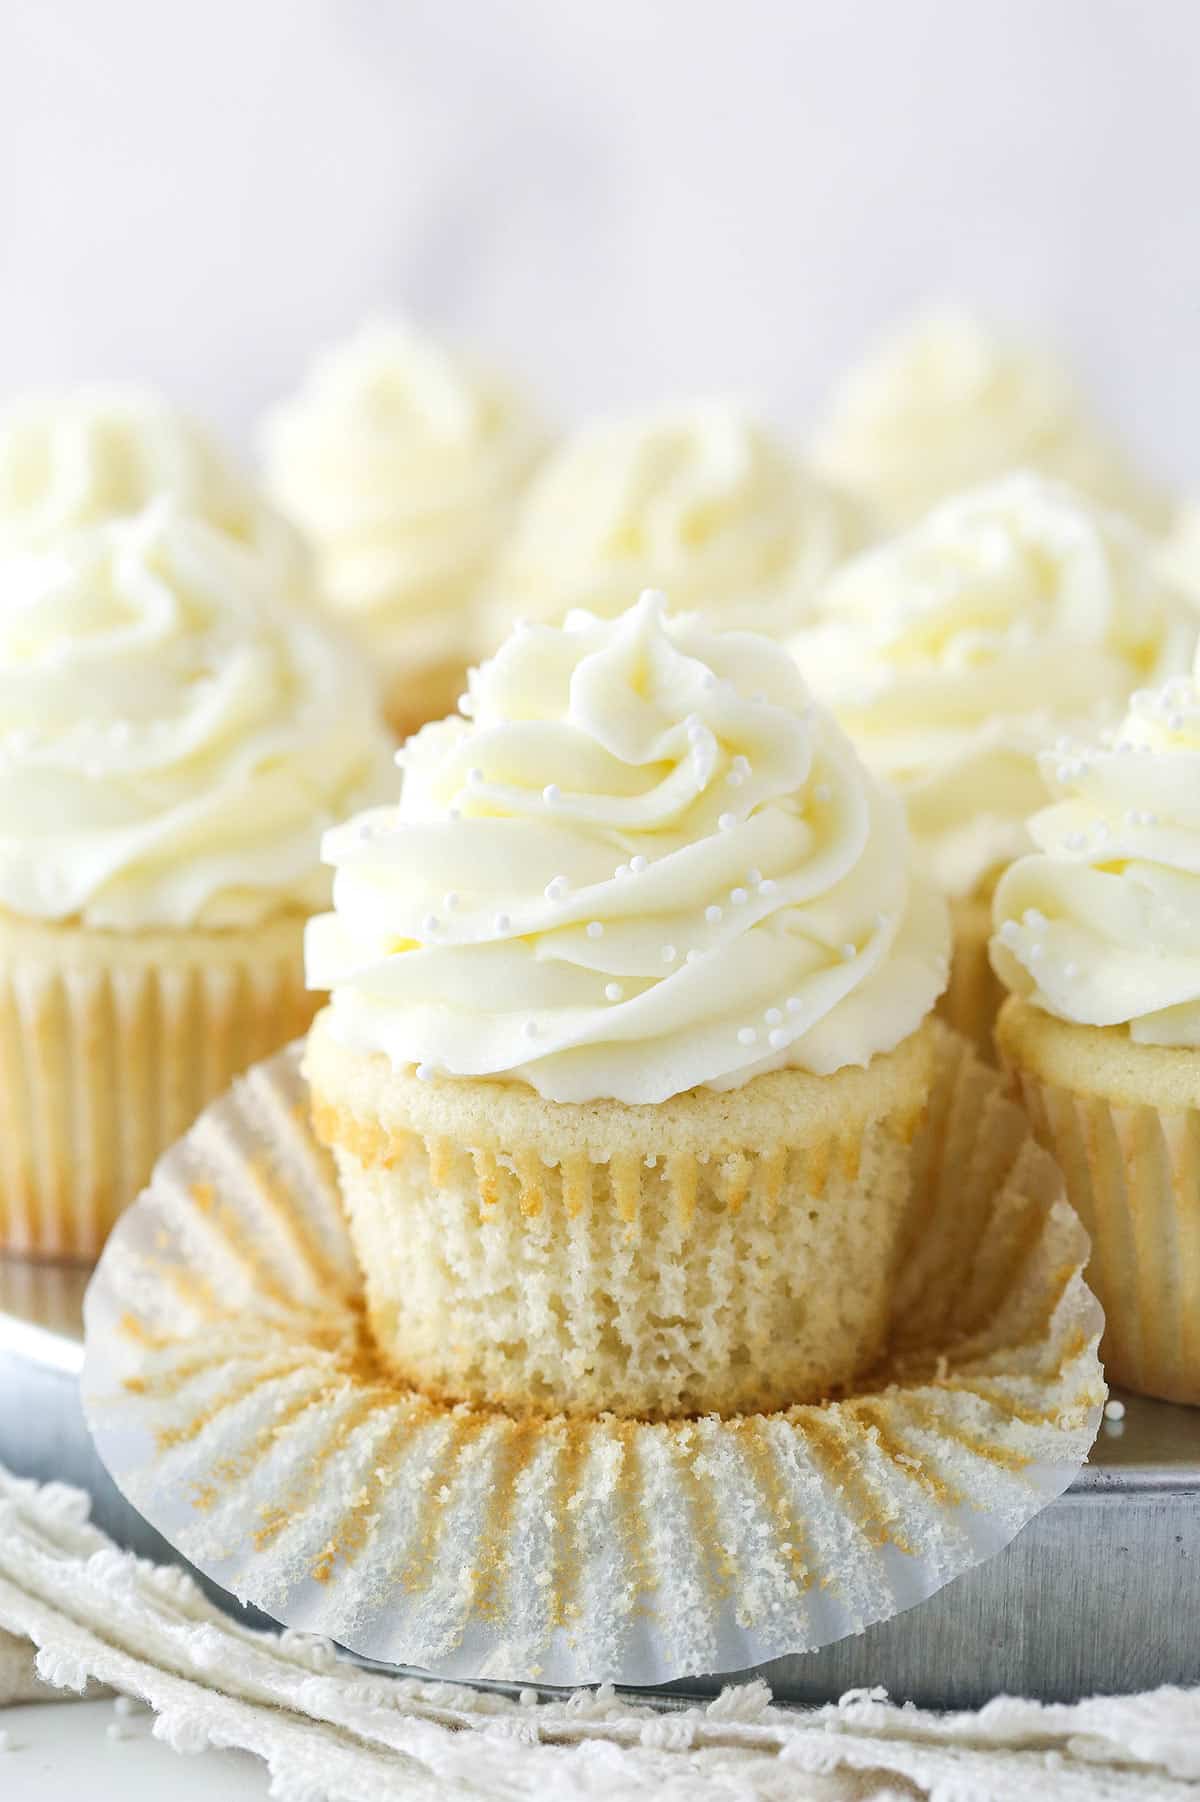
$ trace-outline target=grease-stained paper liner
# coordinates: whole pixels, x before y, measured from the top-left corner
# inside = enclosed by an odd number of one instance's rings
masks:
[[[916,1149],[918,1177],[887,1365],[852,1398],[771,1415],[652,1424],[615,1420],[516,1420],[500,1413],[436,1405],[390,1381],[373,1360],[363,1326],[361,1291],[329,1163],[311,1134],[296,1047],[251,1071],[161,1162],[149,1189],[116,1228],[88,1294],[84,1395],[100,1454],[127,1495],[184,1554],[219,1583],[294,1627],[320,1632],[371,1658],[441,1673],[570,1684],[608,1678],[638,1685],[747,1666],[828,1643],[917,1603],[1001,1547],[1072,1479],[1097,1431],[1104,1394],[1096,1350],[1103,1320],[1081,1274],[1089,1246],[1055,1169],[993,1072],[943,1030],[937,1087]]]

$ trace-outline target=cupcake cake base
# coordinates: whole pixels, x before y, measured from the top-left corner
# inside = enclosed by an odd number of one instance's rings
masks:
[[[939,1032],[932,1104],[914,1149],[918,1173],[884,1360],[851,1396],[770,1413],[651,1422],[609,1416],[532,1418],[429,1400],[387,1375],[364,1330],[363,1293],[329,1162],[313,1136],[295,1050],[251,1071],[163,1160],[148,1191],[118,1226],[89,1292],[84,1395],[104,1461],[134,1504],[210,1577],[291,1625],[326,1633],[363,1655],[447,1674],[573,1684],[605,1678],[650,1685],[701,1672],[734,1670],[829,1643],[917,1603],[1001,1547],[1073,1478],[1096,1432],[1105,1393],[1096,1356],[1101,1316],[1080,1275],[1088,1245],[1054,1168],[991,1073],[949,1032]]]

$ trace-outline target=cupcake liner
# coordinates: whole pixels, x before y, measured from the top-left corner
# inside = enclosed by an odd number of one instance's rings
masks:
[[[950,1026],[969,1040],[982,1058],[996,1063],[993,1035],[996,1018],[1007,993],[990,965],[988,946],[992,930],[990,901],[960,900],[952,903],[953,949],[948,985],[940,1000],[937,1013]]]
[[[1149,1105],[1119,1105],[1096,1095],[1080,1094],[1018,1068],[1016,1074],[1035,1132],[1060,1163],[1071,1199],[1091,1236],[1092,1254],[1087,1276],[1103,1307],[1106,1321],[1102,1350],[1107,1373],[1116,1383],[1142,1394],[1180,1403],[1200,1404],[1200,1108],[1162,1113]]]
[[[0,936],[0,1249],[29,1256],[93,1260],[117,1217],[148,1180],[156,1160],[239,1071],[287,1042],[307,1025],[319,1000],[304,989],[300,916],[243,933],[123,936],[9,922]]]
[[[84,1401],[101,1456],[132,1502],[210,1577],[292,1626],[327,1634],[360,1654],[449,1676],[655,1684],[702,1672],[735,1670],[828,1643],[915,1604],[1002,1546],[1071,1481],[1098,1428],[1104,1392],[1095,1351],[1102,1319],[1080,1273],[1089,1248],[1052,1165],[1000,1083],[952,1033],[938,1031],[938,1081],[916,1147],[920,1194],[904,1224],[907,1249],[885,1363],[851,1398],[769,1414],[650,1423],[612,1417],[532,1419],[434,1402],[387,1379],[364,1332],[362,1287],[329,1162],[310,1131],[297,1047],[250,1072],[162,1161],[149,1189],[117,1226],[88,1293]]]

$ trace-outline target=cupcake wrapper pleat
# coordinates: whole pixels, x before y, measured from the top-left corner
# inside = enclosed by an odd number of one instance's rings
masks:
[[[69,955],[57,963],[39,952],[56,943],[44,930],[30,932],[31,958],[18,934],[0,970],[0,1249],[31,1256],[89,1259],[97,1256],[115,1219],[147,1182],[157,1158],[236,1074],[306,1029],[318,998],[304,992],[298,921],[293,932],[230,934],[222,957],[213,955],[214,935],[204,935],[204,953],[191,962],[182,948],[176,962],[159,966],[150,955],[139,961],[133,941],[120,941],[116,956],[105,962],[103,935],[91,934],[88,961]],[[86,935],[71,933],[73,951]]]
[[[895,1250],[909,1194],[915,1109],[806,1146],[744,1147],[704,1161],[687,1152],[646,1159],[628,1153],[599,1164],[578,1153],[556,1166],[521,1145],[499,1155],[413,1134],[406,1148],[392,1147],[385,1162],[365,1162],[339,1142],[354,1137],[354,1121],[322,1114],[321,1133],[334,1147],[351,1234],[367,1279],[368,1308],[377,1340],[396,1373],[436,1396],[552,1411],[558,1408],[654,1416],[767,1409],[831,1392],[872,1362],[882,1345]]]
[[[1061,1087],[1022,1069],[1017,1074],[1025,1104],[1041,1142],[1053,1153],[1063,1170],[1070,1198],[1093,1242],[1087,1277],[1107,1316],[1102,1353],[1109,1378],[1138,1393],[1182,1403],[1200,1404],[1200,1109],[1164,1112],[1147,1105],[1121,1105]]]
[[[996,1062],[993,1035],[996,1019],[1006,992],[992,968],[988,955],[988,945],[991,932],[991,910],[987,902],[967,901],[952,904],[953,950],[948,985],[938,1005],[938,1015],[971,1042],[981,1057],[992,1063]]]

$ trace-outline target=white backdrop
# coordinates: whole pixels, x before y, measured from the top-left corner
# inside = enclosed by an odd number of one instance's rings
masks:
[[[659,399],[697,388],[741,390],[799,426],[814,412],[830,369],[854,353],[866,332],[927,294],[969,299],[1012,321],[1042,322],[1068,346],[1151,462],[1200,488],[1200,5],[1194,0],[415,0],[5,0],[0,9],[0,389],[93,374],[149,377],[236,430],[295,376],[309,347],[396,303],[508,357],[543,387],[552,413]]]

